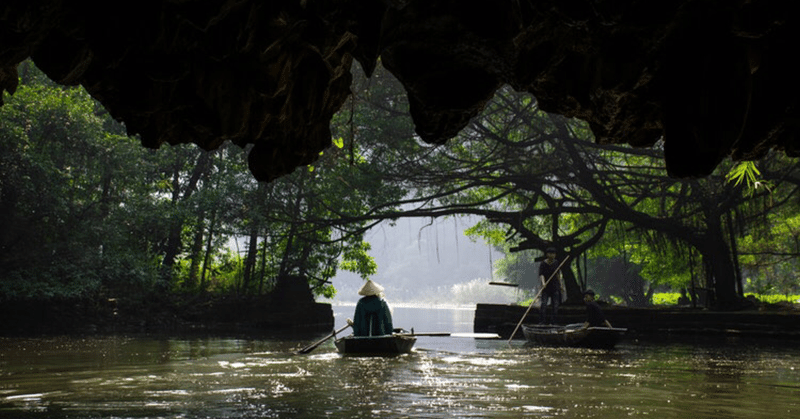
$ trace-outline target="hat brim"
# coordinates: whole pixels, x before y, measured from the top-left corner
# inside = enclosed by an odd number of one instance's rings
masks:
[[[358,292],[359,295],[366,296],[370,296],[375,295],[379,296],[383,294],[384,288],[375,282],[370,280],[365,283]]]

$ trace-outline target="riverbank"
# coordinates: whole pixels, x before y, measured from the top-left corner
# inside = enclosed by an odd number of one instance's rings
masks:
[[[785,304],[760,304],[753,309],[737,311],[715,311],[685,307],[632,308],[606,305],[603,310],[607,318],[614,327],[629,328],[629,335],[647,336],[669,334],[701,334],[705,335],[766,336],[790,339],[800,339],[800,310],[797,305]],[[526,311],[528,307],[510,304],[477,304],[473,329],[475,333],[496,333],[505,339],[509,338]],[[562,306],[559,310],[559,324],[582,323],[585,319],[585,306]],[[523,324],[534,324],[539,322],[538,307],[533,307],[523,322]],[[518,330],[513,338],[524,339],[522,331]]]
[[[168,295],[134,300],[115,299],[40,301],[7,301],[0,305],[0,336],[26,335],[155,333],[176,335],[197,333],[220,335],[267,335],[312,334],[330,332],[334,327],[334,314],[331,304],[285,299],[280,300],[267,296],[256,297]],[[602,309],[613,325],[630,329],[629,335],[644,336],[662,334],[707,334],[745,336],[766,336],[800,340],[800,310],[796,304],[761,304],[754,309],[722,312],[684,307],[664,306],[649,308],[631,308],[607,305]],[[507,339],[525,312],[527,307],[512,304],[476,304],[471,328],[476,333],[496,333]],[[561,306],[559,323],[565,324],[582,322],[585,318],[585,308],[581,306]],[[529,313],[524,323],[538,323],[538,308],[534,307]],[[514,338],[521,339],[523,334],[519,330]],[[472,310],[459,306],[457,311]]]
[[[145,299],[121,299],[117,298],[54,300],[29,300],[7,301],[0,305],[0,335],[98,334],[149,333],[178,334],[202,333],[223,335],[238,334],[274,334],[323,333],[333,329],[333,313],[330,304],[293,300],[277,300],[271,296],[243,297],[220,295],[154,295]]]

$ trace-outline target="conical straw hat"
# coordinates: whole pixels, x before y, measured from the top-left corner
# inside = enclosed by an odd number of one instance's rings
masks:
[[[373,281],[368,280],[361,288],[358,292],[359,295],[366,296],[371,296],[373,295],[382,296],[384,291],[383,287]]]

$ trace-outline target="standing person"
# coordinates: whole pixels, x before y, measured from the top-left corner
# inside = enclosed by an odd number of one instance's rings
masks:
[[[598,303],[594,299],[596,294],[591,289],[587,289],[584,293],[584,301],[587,311],[587,319],[583,326],[584,328],[593,327],[612,327],[611,323],[606,319]]]
[[[549,299],[552,306],[552,314],[549,324],[555,324],[558,312],[559,305],[561,301],[562,275],[560,271],[556,272],[558,265],[556,258],[556,250],[552,247],[548,247],[545,252],[546,258],[539,265],[539,277],[541,285],[544,287],[541,292],[540,320],[540,324],[545,324],[547,321],[547,304]]]
[[[354,320],[348,322],[352,322],[353,332],[354,336],[372,336],[389,335],[393,333],[393,326],[391,312],[388,304],[384,298],[384,288],[373,281],[368,280],[357,293],[363,296],[358,302],[355,309]]]

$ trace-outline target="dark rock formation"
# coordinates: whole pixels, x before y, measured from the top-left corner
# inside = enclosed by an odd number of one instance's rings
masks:
[[[29,57],[56,82],[68,85],[81,84],[148,147],[189,142],[211,150],[227,139],[238,145],[255,144],[250,155],[250,169],[258,179],[271,179],[313,161],[330,142],[329,121],[349,95],[351,59],[356,58],[368,74],[379,59],[406,87],[417,132],[426,141],[439,144],[456,135],[503,83],[535,95],[543,110],[588,120],[599,142],[650,146],[663,137],[667,167],[673,176],[707,175],[723,158],[753,159],[776,147],[797,156],[799,80],[791,63],[800,28],[790,2],[763,0],[739,1],[707,0],[642,1],[632,0],[501,0],[490,2],[466,2],[454,0],[288,1],[230,0],[143,0],[133,1],[5,0],[0,5],[0,90],[13,92],[17,83],[16,64]]]

